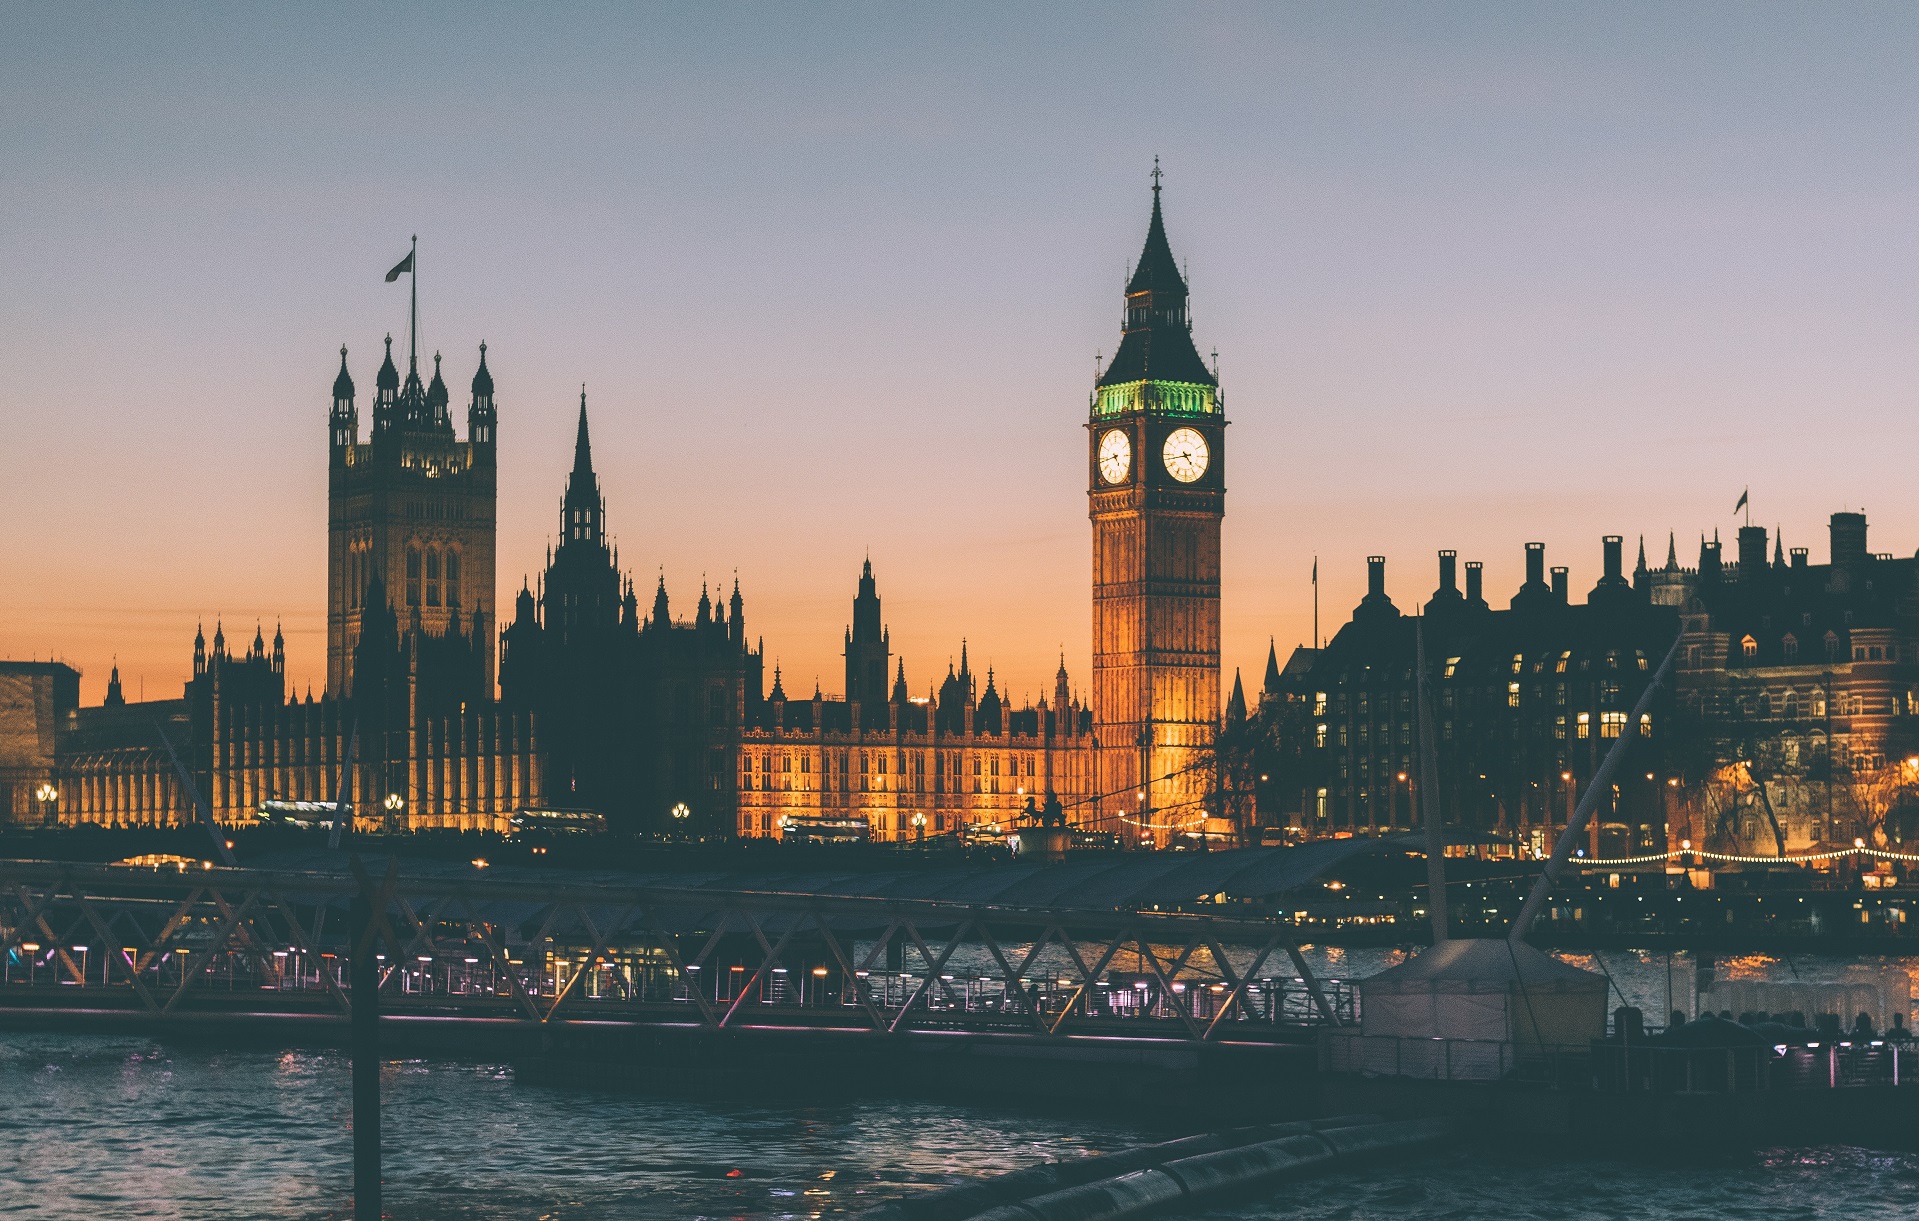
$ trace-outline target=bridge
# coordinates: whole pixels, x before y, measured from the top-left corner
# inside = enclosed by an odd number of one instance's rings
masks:
[[[376,1002],[384,1021],[451,1031],[469,1027],[548,1049],[574,1033],[665,1029],[712,1032],[830,1032],[896,1039],[913,1033],[1115,1044],[1305,1047],[1315,1028],[1353,1020],[1352,988],[1315,978],[1288,931],[1266,917],[1272,900],[1361,853],[1404,850],[1399,843],[1355,839],[1300,848],[1091,857],[1048,866],[1017,864],[842,874],[589,872],[304,852],[231,868],[201,861],[106,865],[0,860],[0,1022],[88,1023],[139,1028],[248,1025],[321,1034],[353,1019],[354,903],[378,939]]]

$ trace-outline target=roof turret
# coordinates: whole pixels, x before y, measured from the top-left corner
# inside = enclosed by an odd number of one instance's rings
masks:
[[[449,393],[442,377],[441,368],[441,354],[436,351],[434,355],[434,373],[425,394],[425,404],[437,414],[443,413],[449,401]]]
[[[335,400],[351,400],[355,394],[355,387],[348,370],[346,361],[348,349],[344,343],[340,349],[341,361],[340,369],[333,386],[333,396]]]
[[[389,333],[385,338],[385,357],[376,377],[376,389],[384,391],[397,391],[399,384],[399,377],[392,359],[392,337]]]
[[[477,397],[491,397],[494,392],[494,384],[486,363],[486,354],[487,344],[483,341],[479,344],[480,362],[471,382],[471,393]]]

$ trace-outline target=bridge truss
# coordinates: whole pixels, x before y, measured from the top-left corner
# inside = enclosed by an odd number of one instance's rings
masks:
[[[351,1016],[349,907],[364,900],[381,940],[378,1006],[383,1014],[437,1020],[523,1023],[547,1029],[578,1022],[696,1026],[711,1029],[826,1028],[896,1035],[915,1029],[1170,1039],[1197,1042],[1297,1042],[1314,1026],[1350,1024],[1356,1014],[1350,989],[1316,979],[1286,930],[1272,922],[1216,916],[634,885],[598,878],[508,878],[478,868],[404,876],[391,861],[343,874],[208,866],[116,866],[0,860],[0,1021],[83,1012],[157,1024],[273,1017],[342,1024]]]

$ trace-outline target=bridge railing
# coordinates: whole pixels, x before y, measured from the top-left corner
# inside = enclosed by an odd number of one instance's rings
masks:
[[[1284,930],[1270,922],[1149,913],[1057,910],[754,893],[739,894],[464,878],[375,879],[223,869],[160,871],[0,861],[0,1010],[60,1009],[84,989],[87,1002],[169,1019],[263,1011],[339,1017],[348,1015],[346,905],[356,895],[369,896],[387,921],[380,971],[383,1010],[549,1022],[580,1018],[729,1025],[862,1025],[894,1034],[918,1026],[1024,1030],[1053,1034],[1097,1030],[1202,1040],[1283,1038],[1306,1027],[1357,1021],[1357,997],[1350,983],[1315,980]],[[1291,977],[1267,968],[1287,956],[1296,968]]]

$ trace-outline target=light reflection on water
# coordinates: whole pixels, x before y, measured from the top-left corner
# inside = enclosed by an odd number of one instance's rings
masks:
[[[390,1063],[384,1073],[388,1215],[422,1221],[579,1221],[834,1217],[851,1215],[886,1200],[1053,1157],[1091,1154],[1170,1135],[1121,1121],[891,1101],[780,1108],[583,1092],[517,1084],[510,1069],[490,1064],[410,1060]],[[345,1218],[350,1151],[348,1063],[335,1052],[213,1051],[113,1036],[0,1035],[0,1216],[31,1218]],[[1198,1215],[1211,1221],[1397,1218],[1853,1218],[1911,1216],[1919,1190],[1919,1156],[1834,1148],[1768,1151],[1687,1167],[1598,1161],[1546,1166],[1540,1159],[1455,1153],[1409,1165],[1292,1184],[1271,1198]]]

